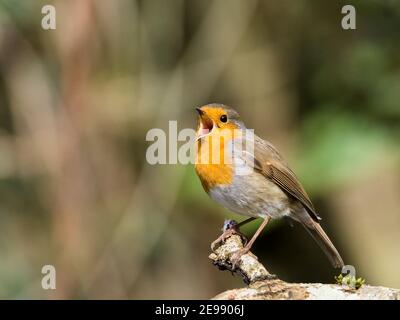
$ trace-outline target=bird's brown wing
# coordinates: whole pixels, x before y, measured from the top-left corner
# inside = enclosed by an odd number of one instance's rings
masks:
[[[283,190],[301,203],[310,215],[315,221],[321,220],[316,211],[310,199],[305,190],[294,173],[280,154],[273,145],[258,137],[255,137],[256,141],[254,145],[254,168],[267,178],[271,180]]]

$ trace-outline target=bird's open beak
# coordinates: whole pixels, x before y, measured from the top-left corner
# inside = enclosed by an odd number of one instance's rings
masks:
[[[196,111],[198,112],[200,116],[204,115],[204,111],[200,108],[196,107]]]
[[[211,132],[214,127],[214,123],[213,122],[201,108],[196,108],[196,109],[199,114],[199,123],[197,133],[197,139],[195,140],[198,140],[206,136],[211,133]]]

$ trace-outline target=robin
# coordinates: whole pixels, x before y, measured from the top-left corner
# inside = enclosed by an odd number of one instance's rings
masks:
[[[320,225],[320,218],[304,188],[279,152],[271,143],[253,134],[251,141],[245,133],[247,129],[236,111],[222,104],[209,104],[196,109],[199,114],[195,148],[197,152],[195,164],[195,169],[204,189],[212,199],[233,212],[250,217],[232,228],[227,229],[215,242],[221,242],[241,226],[257,218],[262,218],[263,221],[249,242],[231,257],[234,264],[238,262],[241,256],[249,251],[256,239],[271,219],[282,218],[289,218],[302,224],[323,250],[334,267],[338,268],[344,265],[342,258]],[[252,143],[251,152],[242,146],[247,143]],[[249,169],[246,174],[240,173],[238,167]]]

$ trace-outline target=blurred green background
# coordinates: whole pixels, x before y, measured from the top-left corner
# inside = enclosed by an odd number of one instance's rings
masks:
[[[0,298],[209,298],[226,289],[242,286],[241,280],[213,267],[208,258],[210,242],[218,236],[224,218],[242,218],[228,212],[210,200],[202,189],[191,165],[148,165],[145,158],[147,131],[153,128],[168,128],[168,120],[178,120],[179,129],[196,127],[195,107],[212,102],[224,103],[238,110],[247,125],[280,149],[300,178],[323,219],[322,224],[347,263],[355,266],[358,274],[371,284],[400,288],[400,104],[400,1],[337,1],[175,0],[163,1],[103,0],[33,1],[0,0]],[[266,228],[253,250],[272,273],[287,281],[332,282],[337,273],[308,234],[299,225],[293,228],[279,221]],[[52,3],[57,11],[57,29],[46,31],[41,28],[41,7]],[[41,267],[46,264],[55,265],[57,272],[57,290],[41,289]],[[357,11],[357,30],[341,29],[341,7],[352,3]],[[249,236],[260,222],[253,222],[243,230]]]

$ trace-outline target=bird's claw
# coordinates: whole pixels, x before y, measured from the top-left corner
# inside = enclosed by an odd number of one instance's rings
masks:
[[[212,248],[213,252],[220,243],[225,243],[226,239],[233,235],[237,233],[237,232],[234,228],[230,228],[230,229],[225,230],[216,240],[211,243],[211,250]]]
[[[246,237],[242,234],[237,226],[237,222],[234,220],[225,220],[223,228],[223,232],[216,240],[211,243],[211,249],[214,251],[216,249],[217,245],[221,243],[225,243],[226,239],[235,234],[240,236],[244,244],[242,245],[246,245],[248,241]]]
[[[241,258],[243,255],[248,253],[250,249],[246,247],[243,248],[238,250],[232,253],[231,257],[230,255],[230,259],[232,266],[233,271],[239,265]]]

